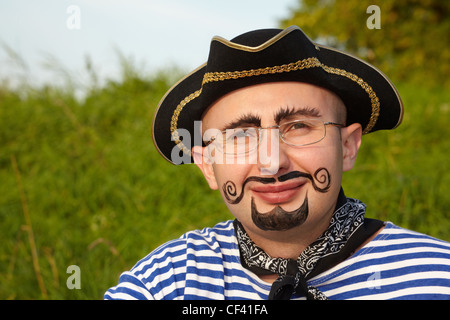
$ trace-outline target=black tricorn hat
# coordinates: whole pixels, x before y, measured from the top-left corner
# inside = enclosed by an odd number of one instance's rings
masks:
[[[347,124],[360,123],[365,134],[379,130],[395,128],[402,122],[403,106],[400,96],[391,81],[379,70],[361,59],[338,50],[312,42],[298,26],[292,26],[284,30],[276,29],[255,30],[241,35],[229,41],[220,37],[214,37],[211,42],[208,61],[177,82],[161,99],[153,120],[153,141],[158,151],[169,161],[175,164],[191,163],[191,149],[193,145],[201,144],[201,133],[195,122],[200,121],[204,111],[219,98],[235,90],[252,85],[271,82],[292,81],[310,83],[330,90],[341,98],[347,109]]]

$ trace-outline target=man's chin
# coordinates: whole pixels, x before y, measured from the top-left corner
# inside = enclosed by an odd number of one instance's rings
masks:
[[[276,205],[272,210],[266,212],[262,212],[258,211],[255,201],[255,197],[252,197],[251,202],[251,214],[253,222],[256,226],[262,230],[267,231],[285,231],[301,225],[305,222],[308,216],[309,209],[308,206],[308,197],[306,193],[303,203],[297,208],[291,211],[284,210],[280,205]]]

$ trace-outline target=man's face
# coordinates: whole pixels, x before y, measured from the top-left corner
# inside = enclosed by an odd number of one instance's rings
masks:
[[[214,158],[212,162],[198,156],[202,153],[206,154],[205,149],[194,148],[194,158],[212,189],[219,189],[224,200],[232,214],[244,225],[248,232],[267,236],[268,232],[274,235],[281,233],[297,235],[299,231],[320,234],[328,225],[335,207],[342,180],[342,172],[352,168],[360,144],[361,128],[358,123],[344,128],[327,124],[325,138],[314,144],[299,147],[289,145],[281,141],[278,129],[267,129],[263,134],[257,151],[232,157],[223,155],[213,144],[205,148],[213,149],[210,153]],[[213,129],[225,130],[245,127],[264,128],[304,119],[314,119],[324,122],[345,123],[345,107],[337,96],[326,90],[309,84],[292,82],[279,82],[252,86],[235,91],[223,97],[213,104],[205,113],[202,120],[202,129],[205,140],[209,140],[208,133]],[[271,138],[277,139],[275,145]],[[264,147],[264,152],[257,152]]]

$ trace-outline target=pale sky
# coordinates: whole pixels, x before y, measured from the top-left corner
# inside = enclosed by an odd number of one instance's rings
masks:
[[[0,0],[0,79],[12,77],[25,73],[28,79],[39,83],[43,81],[58,81],[58,76],[45,65],[60,65],[71,72],[84,69],[85,56],[89,54],[96,72],[102,77],[114,77],[119,66],[116,48],[147,70],[156,70],[175,64],[188,70],[195,68],[206,61],[211,38],[216,35],[230,39],[242,33],[255,29],[277,27],[280,19],[287,17],[290,7],[296,6],[298,0],[38,0]],[[23,59],[27,68],[26,72],[17,65],[17,60],[12,60],[5,47],[9,47]],[[69,9],[73,4],[79,15]]]

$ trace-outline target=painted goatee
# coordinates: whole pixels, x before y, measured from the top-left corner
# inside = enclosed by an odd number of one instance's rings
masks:
[[[251,214],[254,224],[262,230],[281,231],[287,230],[299,226],[305,222],[308,216],[309,209],[308,206],[308,195],[306,194],[303,202],[298,209],[291,211],[287,211],[278,206],[267,212],[263,213],[257,210],[254,197],[251,198]],[[310,180],[315,191],[322,193],[328,192],[331,184],[331,179],[329,171],[325,168],[321,167],[315,171],[313,175],[305,172],[293,171],[278,177],[277,180],[282,183],[289,180],[303,177]],[[236,184],[232,181],[227,181],[222,187],[224,196],[227,202],[234,205],[239,203],[243,199],[245,187],[247,183],[252,182],[267,184],[272,184],[276,183],[276,179],[272,177],[261,177],[251,176],[246,179],[242,186],[240,194],[237,193]]]
[[[251,202],[251,213],[252,219],[255,225],[261,229],[267,231],[283,231],[299,226],[305,222],[308,216],[308,198],[306,194],[303,204],[297,209],[293,211],[287,211],[278,206],[271,210],[265,213],[258,212],[253,196]]]

